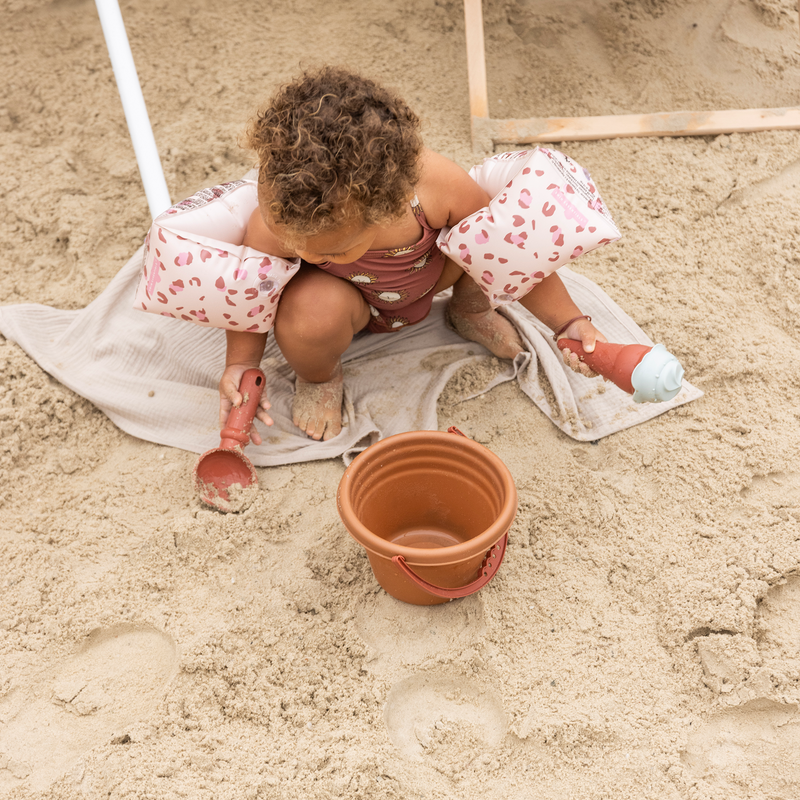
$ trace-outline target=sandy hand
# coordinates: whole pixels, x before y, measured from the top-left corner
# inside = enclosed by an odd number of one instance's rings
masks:
[[[581,342],[581,346],[587,352],[594,352],[594,346],[596,341],[607,342],[606,337],[595,328],[591,321],[584,317],[575,321],[564,331],[560,333],[559,338],[570,338]],[[565,365],[575,372],[589,378],[596,377],[600,374],[591,369],[588,364],[580,360],[579,356],[568,349],[564,349],[560,352]]]
[[[219,419],[221,428],[225,427],[231,411],[234,407],[238,408],[245,400],[238,389],[245,371],[252,368],[253,364],[233,364],[227,365],[220,380],[219,388],[220,398],[220,406]],[[265,392],[260,401],[255,417],[268,426],[273,425],[273,420],[267,413],[271,406]],[[250,429],[250,438],[253,444],[258,445],[262,443],[262,439],[254,424]]]

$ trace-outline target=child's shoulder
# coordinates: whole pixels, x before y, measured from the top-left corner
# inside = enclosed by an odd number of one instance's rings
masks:
[[[417,195],[429,223],[434,227],[451,226],[488,204],[490,199],[488,195],[463,168],[448,158],[427,148],[422,154],[420,179],[417,185]]]
[[[282,245],[266,225],[258,208],[256,208],[250,216],[244,238],[244,244],[261,252],[277,257],[291,259],[297,256]]]
[[[472,180],[466,171],[455,162],[438,152],[425,148],[422,153],[420,161],[421,169],[419,186],[432,192],[446,189],[448,184]]]

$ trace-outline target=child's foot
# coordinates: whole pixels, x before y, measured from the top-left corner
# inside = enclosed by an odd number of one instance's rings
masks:
[[[330,381],[319,383],[312,383],[297,377],[295,394],[293,402],[293,423],[313,439],[327,441],[340,433],[342,428],[343,375],[341,361],[337,366],[334,374]]]
[[[497,357],[512,360],[519,353],[524,351],[524,347],[516,329],[510,321],[492,309],[480,288],[470,279],[471,287],[463,278],[454,288],[453,296],[446,309],[446,319],[451,328],[466,340],[477,342],[485,347]]]

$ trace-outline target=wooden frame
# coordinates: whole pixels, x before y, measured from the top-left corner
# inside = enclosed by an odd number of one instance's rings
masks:
[[[465,24],[472,139],[473,148],[477,153],[492,154],[495,144],[519,144],[589,140],[641,136],[671,136],[714,135],[726,133],[784,129],[800,129],[800,107],[711,111],[554,118],[494,119],[489,117],[482,7],[482,0],[464,0]]]

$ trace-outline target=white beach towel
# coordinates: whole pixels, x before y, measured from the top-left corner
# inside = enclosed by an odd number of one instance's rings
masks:
[[[217,384],[225,362],[225,332],[134,310],[132,303],[142,264],[141,247],[102,293],[84,309],[70,312],[32,303],[0,307],[0,332],[25,350],[52,377],[101,408],[118,427],[135,437],[197,453],[219,446]],[[347,465],[360,450],[384,437],[409,430],[437,430],[436,402],[448,379],[463,365],[489,357],[480,345],[464,341],[444,324],[446,296],[436,297],[431,314],[423,322],[391,334],[360,334],[344,356],[346,426],[340,435],[324,443],[307,438],[290,422],[294,376],[271,337],[262,364],[275,423],[270,429],[258,424],[265,440],[261,446],[248,445],[246,456],[257,466],[272,466],[342,456]],[[628,394],[599,378],[587,379],[566,369],[548,329],[518,305],[501,310],[516,325],[528,350],[470,396],[479,395],[502,382],[516,379],[535,405],[569,436],[579,441],[593,441],[641,423],[703,395],[687,382],[674,400],[656,404],[635,404]],[[653,344],[642,331],[596,284],[564,267],[559,272],[572,298],[612,342]]]

